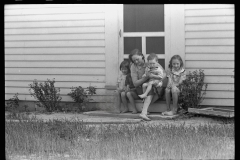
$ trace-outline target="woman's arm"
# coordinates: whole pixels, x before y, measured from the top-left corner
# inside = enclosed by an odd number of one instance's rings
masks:
[[[141,85],[149,79],[148,75],[147,75],[144,77],[140,79],[138,79],[138,75],[135,67],[133,63],[131,66],[131,73],[132,81],[135,87],[137,87]]]

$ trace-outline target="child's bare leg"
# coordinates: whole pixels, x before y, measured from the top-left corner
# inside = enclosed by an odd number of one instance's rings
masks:
[[[148,86],[148,83],[143,83],[142,87],[143,91],[143,93],[145,93]]]
[[[136,93],[134,92],[130,92],[132,91],[128,92],[127,91],[127,96],[130,102],[131,106],[133,106],[133,110],[132,113],[135,114],[137,113],[136,105],[134,99],[137,99],[138,97]]]
[[[152,83],[148,83],[148,85],[146,91],[141,95],[138,96],[141,98],[146,98],[149,92],[151,91],[152,87]]]
[[[168,88],[165,89],[166,103],[167,107],[167,111],[163,112],[163,114],[164,114],[171,110],[170,106],[171,98],[171,90]]]
[[[119,110],[120,114],[121,112],[121,91],[120,93],[117,89],[116,91],[115,94],[115,101],[116,109]]]
[[[126,93],[125,92],[121,92],[121,98],[124,108],[125,109],[121,112],[124,113],[128,112],[127,101],[126,97]]]
[[[173,105],[172,111],[174,115],[175,114],[177,113],[178,105],[178,93],[179,91],[177,87],[174,87],[172,90]]]

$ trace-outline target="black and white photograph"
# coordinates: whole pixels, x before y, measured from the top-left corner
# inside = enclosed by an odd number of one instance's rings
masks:
[[[235,84],[235,4],[103,4],[4,4],[4,56],[5,78],[5,160],[149,160],[172,159],[235,159],[235,100],[234,96]]]

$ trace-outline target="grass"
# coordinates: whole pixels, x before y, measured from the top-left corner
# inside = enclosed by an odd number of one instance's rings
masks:
[[[188,159],[234,159],[234,124],[210,125],[202,125],[196,128],[194,127],[185,127],[184,124],[180,126],[170,125],[147,125],[143,124],[121,125],[88,125],[78,121],[60,121],[56,120],[47,122],[30,118],[27,122],[20,119],[19,123],[11,120],[5,122],[5,134],[6,154],[14,159],[18,155],[26,155],[28,156],[35,155],[34,159],[38,159],[35,157],[44,157],[55,156],[56,160],[58,155],[63,159],[64,155],[69,159],[124,159],[122,160],[131,159]]]

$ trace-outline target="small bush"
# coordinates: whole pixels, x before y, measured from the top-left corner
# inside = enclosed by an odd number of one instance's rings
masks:
[[[37,98],[38,102],[37,105],[45,108],[47,112],[51,112],[57,110],[59,106],[59,102],[60,102],[62,98],[60,96],[60,88],[55,88],[54,83],[55,83],[54,78],[52,81],[48,79],[43,83],[37,82],[37,80],[35,80],[34,79],[33,84],[29,84],[30,88],[29,91],[32,97],[33,96],[36,100]]]
[[[187,110],[189,107],[194,108],[200,108],[200,104],[204,99],[204,95],[206,94],[206,90],[208,85],[204,83],[204,78],[205,76],[203,70],[200,69],[189,73],[187,76],[186,80],[184,80],[182,84],[179,85],[180,94],[179,97],[179,104],[182,108]]]
[[[85,90],[80,86],[78,87],[73,87],[71,88],[71,92],[67,94],[75,101],[73,102],[76,102],[77,103],[80,111],[82,111],[90,100],[93,100],[89,97],[92,96],[94,94],[96,94],[96,88],[92,86],[87,87],[87,89]]]
[[[7,103],[7,105],[5,105],[5,109],[8,110],[14,110],[19,107],[19,103],[18,94],[17,92],[13,97],[14,98],[10,98]]]

